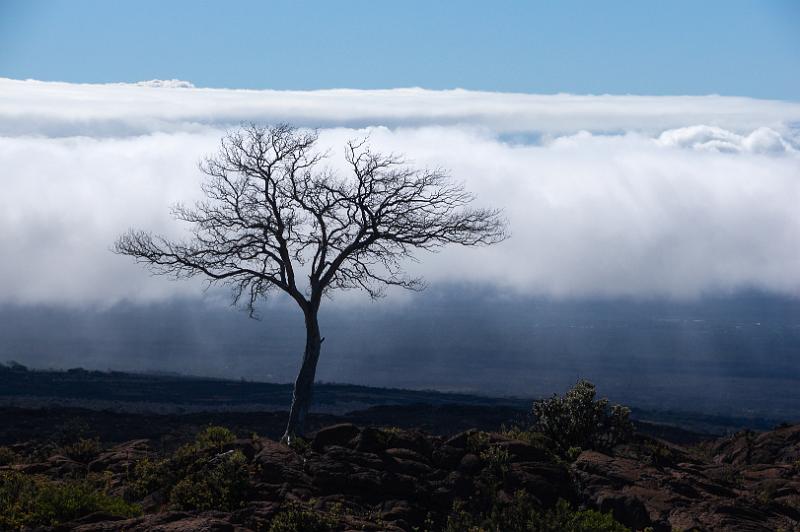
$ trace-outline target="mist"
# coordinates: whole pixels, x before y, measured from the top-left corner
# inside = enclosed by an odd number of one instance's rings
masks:
[[[179,282],[152,276],[142,267],[109,251],[115,238],[131,226],[179,238],[187,229],[170,219],[170,205],[200,199],[198,160],[217,149],[221,135],[242,121],[285,122],[318,129],[329,170],[343,172],[343,147],[346,140],[366,137],[375,150],[403,154],[410,165],[446,169],[476,195],[476,205],[502,208],[512,238],[484,250],[449,248],[405,265],[411,274],[425,277],[429,289],[419,295],[395,291],[376,304],[357,292],[340,293],[322,306],[322,326],[326,341],[318,375],[319,380],[531,396],[562,390],[583,376],[596,382],[608,395],[633,404],[724,412],[742,409],[796,415],[800,338],[800,104],[732,97],[532,95],[463,91],[394,90],[264,91],[201,89],[177,80],[133,84],[87,85],[1,79],[0,158],[4,165],[0,202],[0,332],[0,358],[39,367],[151,371],[288,382],[296,376],[303,338],[300,312],[281,298],[263,303],[259,323],[228,307],[228,294],[195,281]]]
[[[757,415],[792,419],[797,416],[799,371],[796,362],[800,346],[800,300],[750,292],[686,303],[655,300],[604,299],[565,301],[501,294],[494,290],[455,286],[438,286],[400,302],[383,301],[368,306],[333,302],[322,309],[321,322],[326,347],[317,372],[320,381],[533,397],[565,389],[582,377],[592,380],[610,397],[643,408],[688,410],[729,415]],[[35,368],[71,368],[173,373],[275,382],[292,382],[300,363],[304,338],[302,317],[290,301],[276,301],[261,308],[260,322],[226,306],[188,298],[150,304],[120,304],[107,309],[80,312],[53,306],[0,307],[0,360],[12,359]]]
[[[451,248],[408,264],[409,270],[431,282],[487,285],[522,295],[573,299],[600,297],[691,299],[752,289],[787,296],[800,296],[800,153],[797,139],[800,104],[729,97],[553,96],[411,89],[380,91],[260,91],[196,89],[176,81],[133,85],[87,85],[0,80],[4,98],[0,105],[0,157],[4,165],[0,211],[0,250],[13,259],[0,262],[0,303],[110,306],[125,301],[144,303],[191,296],[203,288],[199,283],[174,283],[150,277],[144,269],[108,251],[113,241],[130,226],[178,237],[187,229],[169,218],[171,204],[199,200],[201,176],[196,162],[214,151],[226,129],[245,119],[266,122],[285,120],[320,129],[320,149],[329,149],[328,168],[343,172],[343,144],[350,139],[367,137],[375,150],[403,154],[411,165],[446,169],[477,196],[476,205],[502,208],[513,236],[501,245],[479,250]]]

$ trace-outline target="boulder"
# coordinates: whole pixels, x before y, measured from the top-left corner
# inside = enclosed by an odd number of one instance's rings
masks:
[[[314,437],[312,443],[312,449],[317,452],[323,452],[325,448],[332,445],[345,446],[361,432],[356,426],[350,423],[344,423],[323,428],[318,431]]]

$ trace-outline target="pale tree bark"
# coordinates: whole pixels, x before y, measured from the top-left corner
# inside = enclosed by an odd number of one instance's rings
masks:
[[[344,149],[350,173],[343,177],[321,166],[326,155],[313,151],[318,135],[283,124],[269,127],[246,125],[223,138],[218,154],[203,161],[200,167],[207,177],[201,186],[206,198],[192,207],[174,206],[174,217],[191,225],[194,236],[187,241],[169,240],[144,231],[130,230],[115,242],[115,252],[133,257],[156,273],[182,278],[202,276],[212,283],[231,287],[234,301],[243,305],[254,318],[258,301],[278,289],[297,303],[304,315],[307,333],[302,365],[295,383],[292,406],[283,441],[303,433],[322,343],[318,315],[322,298],[337,289],[361,289],[374,299],[383,296],[386,285],[415,290],[422,289],[421,279],[406,276],[402,262],[415,259],[415,250],[434,251],[447,244],[473,246],[494,244],[506,238],[505,223],[498,210],[468,207],[474,198],[441,170],[417,169],[406,165],[400,157],[371,152],[365,141],[349,142]]]
[[[313,385],[323,340],[321,336],[316,311],[312,311],[305,316],[306,334],[306,345],[301,367],[295,382],[288,423],[281,442],[289,444],[295,435],[302,432],[312,399]]]

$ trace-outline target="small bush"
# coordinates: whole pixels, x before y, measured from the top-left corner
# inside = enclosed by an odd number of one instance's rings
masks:
[[[149,458],[145,458],[136,463],[133,472],[133,480],[128,487],[126,496],[130,499],[135,500],[139,500],[152,493],[159,490],[168,491],[174,482],[174,473],[170,471],[168,460],[152,460]]]
[[[511,461],[511,457],[508,450],[497,446],[491,446],[480,453],[480,457],[492,470],[496,474],[503,477],[509,470]]]
[[[642,450],[644,453],[647,460],[654,465],[659,466],[667,465],[675,462],[675,456],[672,450],[664,444],[656,440],[646,440],[642,446]]]
[[[185,510],[217,510],[230,511],[240,508],[246,499],[249,482],[249,476],[244,455],[239,451],[230,451],[214,457],[204,463],[197,462],[201,466],[177,482],[171,491],[170,498],[171,503],[178,509]]]
[[[583,451],[582,447],[576,446],[572,446],[565,452],[565,459],[571,463],[576,461],[578,457]]]
[[[466,448],[470,453],[479,454],[489,445],[489,434],[482,431],[477,431],[470,433],[467,437]]]
[[[234,441],[235,435],[226,427],[210,426],[201,431],[196,437],[194,442],[186,444],[177,449],[171,457],[159,460],[146,458],[137,463],[133,471],[133,479],[125,496],[132,500],[139,500],[157,491],[177,509],[186,510],[233,510],[242,507],[249,485],[249,473],[244,455],[239,451],[220,452],[224,446]]]
[[[305,454],[311,449],[311,445],[309,441],[300,436],[296,436],[289,441],[289,447],[297,453],[300,454]]]
[[[77,417],[67,419],[64,423],[56,427],[56,440],[63,445],[73,443],[79,440],[79,439],[88,437],[90,430],[88,423],[83,418]]]
[[[142,512],[138,506],[127,503],[121,498],[110,496],[86,481],[75,481],[59,482],[37,479],[14,472],[0,473],[0,529],[18,529],[29,526],[54,526],[100,511],[119,517],[129,517],[138,515]]]
[[[332,519],[296,504],[291,504],[276,515],[270,523],[269,532],[328,532],[335,524]]]
[[[78,462],[86,463],[97,457],[101,450],[101,447],[98,438],[86,439],[88,438],[79,438],[77,442],[76,442],[62,446],[61,452],[66,456]]]
[[[521,490],[515,493],[513,499],[507,503],[496,503],[487,514],[474,515],[468,511],[468,506],[462,501],[455,502],[444,532],[613,532],[628,532],[627,528],[613,519],[611,515],[590,510],[574,511],[566,501],[560,499],[555,507],[545,511],[538,509],[530,495]]]
[[[532,411],[537,420],[535,427],[553,441],[562,455],[572,447],[580,447],[584,449],[606,449],[629,440],[633,434],[633,425],[629,417],[631,412],[628,408],[616,405],[610,407],[607,399],[595,400],[596,391],[595,386],[587,381],[581,380],[562,397],[555,395],[551,398],[534,402]]]
[[[19,458],[15,452],[9,448],[4,446],[0,446],[0,466],[4,466],[16,463]]]
[[[225,427],[219,426],[209,426],[199,433],[196,437],[196,444],[199,449],[219,449],[232,442],[237,438],[232,431]]]

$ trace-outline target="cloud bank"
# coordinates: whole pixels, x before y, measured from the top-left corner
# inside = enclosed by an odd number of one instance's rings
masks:
[[[141,267],[108,251],[117,235],[132,226],[176,235],[181,229],[169,218],[169,205],[199,197],[197,159],[215,149],[222,132],[243,120],[262,122],[286,121],[320,129],[322,145],[331,147],[331,167],[341,163],[343,141],[368,134],[375,149],[405,153],[415,164],[445,167],[478,196],[478,203],[504,208],[513,237],[499,246],[478,250],[448,249],[409,266],[432,282],[479,282],[526,294],[562,297],[692,297],[754,288],[800,297],[800,104],[714,96],[682,97],[535,95],[404,89],[377,91],[336,90],[307,92],[198,89],[185,82],[156,80],[139,84],[83,85],[0,79],[0,250],[0,302],[37,303],[112,303],[122,300],[149,301],[198,292],[198,285],[151,278]]]

